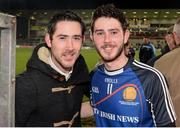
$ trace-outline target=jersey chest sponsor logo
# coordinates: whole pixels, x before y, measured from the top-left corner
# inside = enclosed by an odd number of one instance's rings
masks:
[[[100,117],[105,118],[109,120],[122,122],[127,123],[137,123],[135,124],[139,123],[139,117],[135,116],[131,116],[119,115],[112,113],[105,112],[100,110],[96,108],[93,108],[94,112],[95,115]]]
[[[126,101],[135,101],[137,94],[137,92],[135,88],[133,87],[128,87],[124,89],[123,95],[123,99]]]
[[[137,88],[133,87],[136,85],[132,86],[128,86],[124,88],[122,95],[123,100],[119,100],[119,103],[123,105],[126,105],[135,106],[139,105],[139,101],[136,100],[137,94]],[[133,85],[132,83],[131,85]]]

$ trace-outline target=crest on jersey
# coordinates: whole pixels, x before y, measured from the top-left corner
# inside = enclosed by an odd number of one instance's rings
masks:
[[[124,89],[123,95],[123,99],[126,101],[134,101],[136,99],[137,93],[136,89],[133,87],[128,87]]]

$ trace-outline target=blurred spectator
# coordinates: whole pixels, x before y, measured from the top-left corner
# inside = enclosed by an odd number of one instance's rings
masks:
[[[133,59],[135,55],[135,51],[133,47],[132,46],[130,41],[126,41],[128,42],[126,43],[124,49],[125,47],[125,53],[127,57],[132,57]]]
[[[180,21],[180,17],[176,22],[173,29],[173,36],[172,36],[175,42],[176,48],[172,50],[168,53],[164,55],[158,60],[155,62],[154,67],[161,71],[165,76],[167,80],[169,87],[169,89],[172,99],[175,109],[175,111],[177,115],[176,126],[179,127],[180,127],[180,93],[179,94],[180,86],[180,56],[179,58],[180,52]]]
[[[176,46],[175,43],[173,35],[173,27],[175,26],[170,26],[167,30],[167,32],[165,36],[165,40],[166,42],[167,43],[161,51],[161,54],[155,57],[154,57],[147,61],[147,64],[151,66],[154,66],[155,61],[157,60],[162,56],[171,50],[173,50],[175,47]]]
[[[139,54],[139,58],[140,62],[147,63],[148,60],[156,56],[155,54],[156,52],[154,45],[151,43],[148,37],[144,37],[143,40],[143,42],[140,47]]]
[[[157,44],[156,49],[162,49],[162,45],[161,42],[158,41]]]

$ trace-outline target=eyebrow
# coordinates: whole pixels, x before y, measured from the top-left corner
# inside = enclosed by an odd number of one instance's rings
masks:
[[[114,29],[110,29],[107,31],[120,31],[120,30],[116,28]]]
[[[112,28],[114,29],[108,29],[108,31],[115,31],[113,30],[117,31],[121,31],[117,28]],[[96,29],[95,32],[102,31],[104,31],[104,29]]]
[[[82,35],[72,35],[75,37],[82,37]]]
[[[58,34],[60,35],[57,35],[57,37],[61,37],[61,36],[65,37],[69,37],[69,35],[62,34]],[[73,37],[82,37],[82,35],[73,35]]]
[[[93,32],[105,31],[103,29],[98,29]]]
[[[60,36],[67,37],[68,37],[68,35],[60,34],[55,37],[62,37]]]

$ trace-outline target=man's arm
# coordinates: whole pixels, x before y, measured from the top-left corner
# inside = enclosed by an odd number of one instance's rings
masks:
[[[158,126],[161,127],[176,127],[176,125],[175,121],[173,122],[163,126]]]
[[[33,82],[28,78],[23,76],[21,76],[19,77],[16,77],[15,95],[15,126],[18,127],[22,127],[26,126],[26,124],[31,113],[35,108],[36,104],[36,94],[34,86],[31,85],[33,84],[29,84]]]
[[[93,116],[93,110],[91,106],[89,101],[82,103],[81,110],[81,118],[86,118],[92,116]]]
[[[160,72],[156,70],[156,75],[152,76],[151,85],[154,85],[152,89],[151,87],[152,90],[148,90],[151,92],[151,97],[150,99],[153,106],[155,119],[157,126],[157,127],[161,127],[165,126],[167,127],[176,125],[175,124],[176,116],[174,108],[172,102],[169,92],[167,84],[164,76]]]

